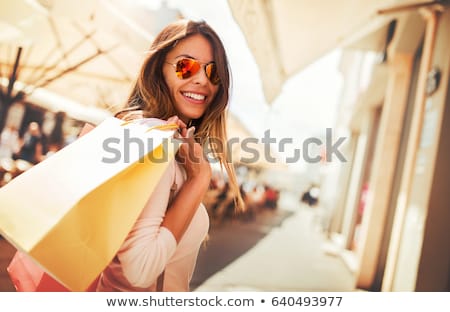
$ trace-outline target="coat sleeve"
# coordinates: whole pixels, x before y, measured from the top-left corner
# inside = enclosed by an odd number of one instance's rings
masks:
[[[174,161],[172,161],[159,183],[150,197],[147,203],[119,251],[117,255],[122,267],[122,272],[131,285],[135,287],[148,287],[155,283],[157,278],[164,269],[168,261],[174,253],[176,248],[176,240],[172,233],[166,228],[161,226],[168,204],[171,186],[175,178],[175,171],[177,168]]]

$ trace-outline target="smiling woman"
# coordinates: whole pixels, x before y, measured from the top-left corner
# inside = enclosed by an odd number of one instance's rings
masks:
[[[145,117],[161,119],[178,126],[182,143],[178,151],[176,159],[165,173],[142,211],[140,216],[116,256],[100,277],[97,291],[188,291],[200,246],[207,234],[209,226],[209,220],[206,209],[201,202],[209,186],[211,178],[211,168],[203,150],[210,136],[226,142],[225,115],[228,104],[230,79],[227,57],[222,42],[212,28],[204,22],[181,20],[169,25],[157,35],[142,66],[140,73],[128,100],[128,108],[116,114],[125,120]],[[223,150],[215,150],[215,146],[210,147],[227,172],[237,207],[243,208],[243,203],[232,165],[226,162],[226,144],[222,144]]]

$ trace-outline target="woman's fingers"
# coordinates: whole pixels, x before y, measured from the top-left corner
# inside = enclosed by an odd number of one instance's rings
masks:
[[[195,127],[191,126],[193,127],[189,127],[191,128],[187,129],[187,131],[185,127],[185,133],[184,137],[188,139],[192,139],[192,140],[194,139]]]
[[[177,116],[173,116],[167,119],[167,123],[172,124],[176,124],[178,127],[178,132],[175,133],[174,137],[178,139],[184,139],[186,136],[186,129],[187,127],[185,123]]]
[[[173,116],[167,119],[167,123],[173,123],[177,125],[178,125],[179,129],[182,130],[187,128],[186,124],[177,116]]]
[[[168,124],[169,123],[174,123],[178,124],[178,122],[179,118],[177,116],[173,116],[167,119]]]
[[[209,163],[204,154],[202,146],[196,142],[194,137],[195,133],[195,127],[188,128],[184,122],[176,116],[172,116],[166,121],[169,123],[176,123],[179,127],[179,132],[174,136],[181,141],[176,157],[178,162],[183,164],[186,170],[187,178],[208,178],[211,174],[211,169]]]
[[[203,150],[200,144],[195,142],[194,140],[185,142],[192,139],[186,139],[186,141],[180,145],[180,147],[178,151],[177,160],[185,166],[186,172],[188,178],[194,178],[200,176],[198,175],[207,174],[210,170],[210,166],[203,152]]]

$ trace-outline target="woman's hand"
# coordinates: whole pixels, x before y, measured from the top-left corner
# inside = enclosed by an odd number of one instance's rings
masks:
[[[179,163],[183,164],[185,168],[187,176],[187,180],[199,180],[199,182],[202,182],[208,186],[211,179],[212,173],[210,165],[203,152],[203,148],[199,143],[195,142],[193,138],[188,137],[181,145],[178,151],[177,159]]]
[[[167,121],[168,124],[174,124],[178,125],[179,134],[184,137],[185,135],[186,137],[187,125],[177,116],[173,116],[167,119]]]
[[[178,162],[184,165],[188,180],[195,180],[209,186],[210,179],[212,174],[210,165],[203,152],[202,146],[194,140],[194,136],[195,128],[191,126],[188,130],[185,123],[175,116],[168,119],[168,123],[176,123],[179,127],[179,134],[178,138],[182,140],[180,147],[177,154],[177,158]]]

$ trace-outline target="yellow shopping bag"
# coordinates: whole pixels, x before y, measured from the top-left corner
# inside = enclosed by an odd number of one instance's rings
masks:
[[[55,279],[72,291],[84,291],[112,259],[119,248],[174,155],[176,151],[175,145],[168,142],[175,132],[174,127],[163,126],[164,130],[155,129],[151,131],[145,122],[124,123],[119,119],[112,117],[107,119],[87,134],[22,174],[0,189],[0,233],[19,249],[27,253]]]

